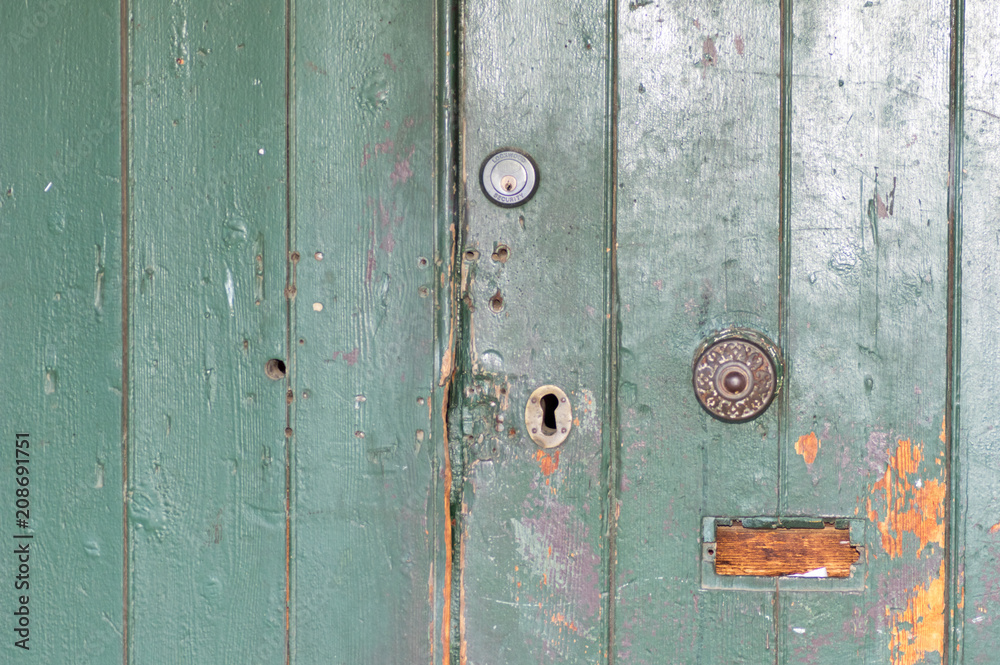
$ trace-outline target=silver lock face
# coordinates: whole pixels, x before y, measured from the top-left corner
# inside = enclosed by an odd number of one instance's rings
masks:
[[[532,158],[525,153],[511,148],[504,148],[489,155],[483,162],[480,173],[480,182],[483,192],[491,202],[502,207],[514,207],[525,204],[536,192],[539,180],[537,166]]]

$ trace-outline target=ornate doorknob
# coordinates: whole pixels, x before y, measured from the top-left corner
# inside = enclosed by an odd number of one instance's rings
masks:
[[[780,355],[776,346],[763,334],[749,329],[731,329],[707,338],[696,351],[693,370],[693,386],[698,401],[709,414],[720,420],[733,423],[749,421],[761,415],[770,405],[781,386],[781,370]]]

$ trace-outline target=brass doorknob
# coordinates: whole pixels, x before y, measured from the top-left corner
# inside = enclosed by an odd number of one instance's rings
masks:
[[[693,386],[698,401],[709,414],[722,421],[733,423],[749,421],[761,415],[769,406],[780,389],[781,379],[780,355],[776,346],[763,334],[749,329],[731,329],[712,336],[705,340],[696,351],[693,370]]]

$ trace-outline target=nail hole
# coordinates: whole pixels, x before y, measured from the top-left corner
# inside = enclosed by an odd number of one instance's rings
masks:
[[[284,433],[286,438],[290,438],[293,436],[293,432],[292,428],[285,428]]]
[[[324,256],[323,252],[319,251],[316,251],[314,255],[315,260],[319,261],[323,260]]]
[[[707,550],[708,555],[714,555],[715,552],[713,548],[712,550],[711,548]]]
[[[418,397],[417,400],[417,404],[420,405],[424,405],[425,403],[425,399],[422,397]]]
[[[295,263],[299,262],[300,258],[300,253],[297,251],[295,251],[291,253],[290,258],[293,263]]]
[[[504,245],[500,245],[492,255],[492,259],[497,262],[505,263],[509,257],[509,248]]]
[[[286,375],[286,366],[284,361],[280,359],[269,359],[265,365],[265,373],[267,377],[273,380],[282,380]]]
[[[543,414],[542,423],[542,431],[546,436],[550,436],[556,433],[556,410],[559,405],[559,400],[555,394],[549,393],[540,399]]]
[[[477,260],[479,257],[479,252],[473,249],[469,249],[465,251],[464,256],[466,260],[471,261]]]
[[[420,257],[418,260],[418,266],[422,268],[426,267],[428,264],[428,260],[424,257]]]
[[[502,295],[498,292],[489,300],[490,307],[492,311],[498,313],[502,311],[504,305],[504,301]]]

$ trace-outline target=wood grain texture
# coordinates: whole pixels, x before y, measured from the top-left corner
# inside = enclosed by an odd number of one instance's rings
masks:
[[[947,205],[949,62],[949,2],[858,3],[849,7],[831,0],[794,2],[792,57],[792,193],[789,339],[784,350],[790,359],[788,433],[783,443],[786,465],[781,488],[781,509],[785,514],[867,516],[868,583],[861,597],[839,594],[782,594],[779,625],[782,663],[811,652],[826,662],[916,664],[942,657],[945,613],[943,568],[946,473],[942,427],[946,399],[947,339]]]
[[[777,2],[620,3],[618,266],[621,300],[621,364],[620,387],[622,476],[618,535],[616,648],[618,663],[770,662],[774,660],[773,595],[765,593],[701,591],[699,523],[703,515],[773,514],[777,507],[777,432],[774,408],[749,424],[731,425],[714,420],[699,407],[691,386],[692,359],[701,340],[712,332],[733,325],[751,326],[776,338],[778,289],[779,19]]]
[[[997,405],[992,385],[999,368],[997,323],[1000,270],[997,260],[997,231],[1000,226],[1000,164],[996,161],[1000,143],[1000,90],[997,85],[1000,72],[997,56],[1000,28],[995,5],[981,0],[970,0],[965,7],[965,67],[963,195],[962,203],[963,229],[961,407],[961,436],[957,441],[967,492],[957,498],[965,513],[964,620],[962,654],[967,665],[979,665],[996,662],[996,646],[1000,641],[1000,574],[997,563],[1000,558],[1000,488],[997,471],[1000,466],[1000,442],[997,438]]]
[[[441,413],[432,413],[437,378],[434,297],[447,266],[436,253],[438,235],[435,168],[435,3],[431,0],[372,3],[334,3],[296,1],[294,24],[294,243],[302,257],[295,269],[295,296],[292,316],[295,456],[292,528],[293,542],[292,658],[296,664],[341,663],[348,665],[440,662],[449,658],[441,619],[447,600],[440,585],[444,560],[443,426]]]
[[[117,663],[122,659],[122,601],[121,358],[121,209],[119,122],[118,2],[99,1],[90,3],[3,3],[0,7],[0,117],[4,118],[0,139],[0,385],[0,484],[3,488],[0,504],[3,636],[0,642],[0,661],[7,663]],[[28,433],[28,530],[15,525],[15,464],[15,442],[17,433]],[[28,596],[29,626],[28,652],[15,647],[14,616],[20,595]],[[15,589],[18,562],[15,547],[30,542],[28,588]],[[30,541],[14,541],[13,534],[34,534]]]
[[[265,361],[285,357],[285,122],[284,7],[271,2],[166,3],[136,0],[131,3],[129,83],[130,104],[129,297],[130,408],[128,502],[129,530],[129,659],[131,663],[280,663],[285,661],[285,383],[264,376]]]
[[[851,546],[849,530],[827,525],[820,529],[804,528],[751,529],[736,523],[731,526],[717,526],[715,552],[715,572],[719,575],[781,576],[802,574],[820,569],[825,569],[825,577],[841,578],[850,576],[851,566],[859,560],[860,553],[856,547]]]
[[[569,4],[492,1],[466,4],[463,59],[463,186],[466,204],[461,275],[464,319],[458,361],[462,377],[458,440],[465,464],[460,537],[462,559],[462,646],[468,663],[592,663],[604,659],[607,647],[606,471],[604,467],[606,298],[608,162],[608,7],[605,2],[578,0]],[[533,199],[521,208],[503,209],[488,202],[477,181],[482,162],[493,150],[509,146],[527,151],[539,164],[540,186]],[[558,448],[543,452],[527,437],[523,410],[533,389],[546,384],[556,384],[568,394],[575,420],[568,439]],[[489,301],[499,293],[503,300],[501,312],[492,311]],[[499,245],[510,248],[506,262],[493,257]]]

